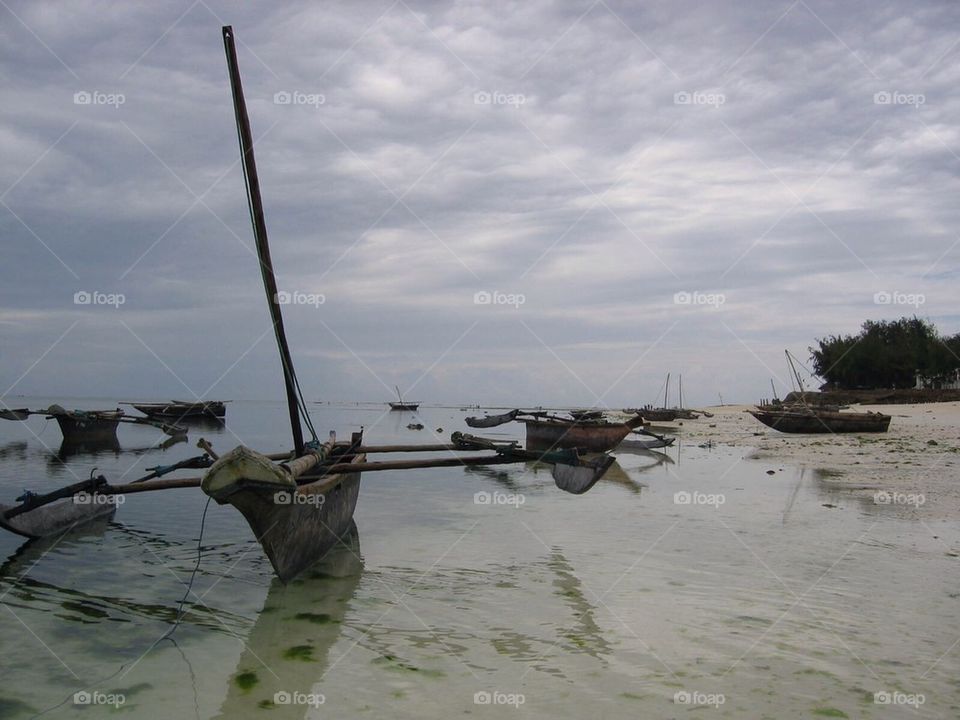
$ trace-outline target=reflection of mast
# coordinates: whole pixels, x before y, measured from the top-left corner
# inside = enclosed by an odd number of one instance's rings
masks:
[[[322,710],[323,687],[320,682],[329,665],[328,652],[341,637],[341,624],[364,571],[355,524],[341,542],[297,581],[286,585],[274,577],[264,604],[249,635],[217,717],[230,719],[247,716],[256,708],[269,709],[271,719],[301,719]]]
[[[574,572],[573,568],[558,548],[553,548],[547,566],[557,574],[553,584],[557,592],[575,613],[575,621],[572,627],[567,626],[563,631],[563,638],[579,650],[605,663],[604,656],[611,654],[611,649],[594,617],[595,609],[585,597],[581,589],[581,582]]]

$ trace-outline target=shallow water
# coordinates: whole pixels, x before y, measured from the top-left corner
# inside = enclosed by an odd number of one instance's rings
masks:
[[[363,478],[354,539],[297,582],[282,587],[236,510],[210,504],[203,533],[202,557],[185,617],[170,640],[157,641],[169,630],[196,558],[204,495],[188,490],[130,496],[111,523],[53,542],[25,545],[13,535],[0,537],[0,635],[3,639],[0,717],[26,718],[66,700],[45,717],[98,717],[116,714],[113,706],[75,703],[73,693],[86,689],[95,702],[113,702],[130,718],[483,717],[517,712],[527,717],[873,717],[960,717],[960,584],[958,523],[928,520],[923,507],[907,510],[857,500],[819,473],[746,460],[741,449],[685,446],[662,453],[622,453],[609,475],[584,497],[557,491],[548,471],[530,466],[371,473]],[[195,439],[206,436],[220,452],[242,442],[267,452],[286,450],[285,407],[278,403],[232,403],[225,426],[193,430],[190,441],[160,451],[152,428],[121,427],[121,450],[57,459],[59,432],[55,424],[0,422],[0,499],[8,502],[26,487],[42,492],[87,476],[94,467],[112,480],[137,478],[147,468],[197,454]],[[438,441],[430,429],[465,430],[461,411],[427,408],[415,415],[370,408],[314,406],[317,431],[336,428],[342,437],[364,424],[368,442]],[[55,400],[30,398],[15,405],[44,406]],[[110,407],[102,401],[75,401],[72,407]],[[877,692],[890,692],[891,704],[874,702]],[[414,420],[429,428],[419,433],[405,429]]]

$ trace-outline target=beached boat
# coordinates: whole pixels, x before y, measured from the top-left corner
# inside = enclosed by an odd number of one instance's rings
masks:
[[[765,425],[781,432],[798,434],[813,433],[878,433],[887,431],[892,417],[878,412],[854,413],[824,410],[800,406],[795,406],[785,409],[776,409],[768,407],[747,411]]]
[[[419,402],[404,401],[401,394],[398,386],[395,386],[398,398],[398,402],[389,402],[390,409],[397,411],[416,411],[419,406]]]
[[[225,401],[200,401],[196,402],[178,401],[172,401],[168,403],[120,403],[130,405],[148,417],[157,418],[164,418],[178,420],[188,420],[198,418],[213,418],[220,419],[224,417],[226,412]]]

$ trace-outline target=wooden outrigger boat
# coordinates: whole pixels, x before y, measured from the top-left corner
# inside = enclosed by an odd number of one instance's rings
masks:
[[[221,419],[225,417],[226,408],[224,403],[230,401],[204,401],[192,402],[175,400],[168,403],[120,403],[130,405],[143,414],[152,418],[165,418],[177,420],[187,420],[203,418]]]
[[[220,457],[204,439],[197,443],[206,453],[154,471],[130,483],[112,486],[102,475],[41,495],[25,492],[14,506],[0,506],[0,526],[29,538],[62,533],[90,520],[110,516],[116,509],[113,496],[170,489],[198,487],[217,503],[233,505],[243,515],[281,580],[286,582],[313,564],[350,531],[362,473],[399,469],[494,465],[530,462],[549,463],[556,486],[574,495],[587,492],[615,461],[610,455],[581,459],[577,450],[564,449],[536,452],[521,449],[515,441],[494,441],[454,432],[449,443],[430,445],[364,446],[362,432],[354,434],[349,442],[337,442],[334,434],[323,444],[317,439],[298,382],[286,338],[266,231],[251,132],[240,80],[233,30],[227,25],[222,30],[230,77],[251,217],[268,305],[280,355],[294,448],[293,452],[265,456],[241,445]],[[443,453],[446,457],[372,462],[366,458],[373,453]],[[160,479],[164,475],[185,468],[206,468],[204,476]],[[305,442],[301,417],[313,437]]]
[[[527,450],[547,450],[557,448],[577,449],[587,452],[606,452],[612,450],[632,432],[647,434],[639,430],[643,425],[644,417],[637,415],[623,422],[611,422],[602,418],[581,415],[568,418],[552,415],[543,411],[531,411],[513,410],[503,414],[483,417],[469,417],[464,420],[468,426],[476,428],[490,428],[514,421],[525,424]]]
[[[56,419],[63,436],[63,442],[69,445],[80,445],[86,443],[115,443],[117,439],[117,429],[120,424],[148,425],[160,429],[168,435],[173,436],[185,435],[188,430],[174,424],[161,422],[153,419],[128,416],[121,409],[109,410],[67,410],[60,405],[54,404],[43,410],[30,410],[25,408],[0,410],[0,419],[25,422],[31,415],[42,415],[49,419]]]
[[[419,402],[404,401],[401,394],[398,386],[395,386],[398,398],[398,402],[389,402],[390,409],[394,411],[416,411],[419,406]]]
[[[798,384],[799,392],[788,397],[793,398],[791,402],[782,403],[775,399],[772,404],[757,406],[756,410],[746,410],[765,425],[781,432],[794,434],[853,433],[878,433],[887,431],[891,420],[891,416],[876,412],[841,412],[838,406],[819,405],[808,402],[802,379],[794,363],[794,359],[789,350],[784,350],[793,380]]]
[[[747,411],[765,425],[781,432],[797,434],[816,433],[878,433],[887,431],[891,420],[891,416],[876,412],[852,413],[795,406],[782,409],[767,407],[759,407],[755,410]]]

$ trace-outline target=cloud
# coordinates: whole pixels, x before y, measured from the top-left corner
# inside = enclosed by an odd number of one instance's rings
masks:
[[[276,8],[211,2],[184,9],[130,5],[104,14],[100,3],[12,3],[0,28],[0,65],[9,86],[0,129],[0,228],[5,240],[0,272],[0,388],[17,392],[166,397],[215,385],[218,396],[279,398],[282,393],[268,319],[252,242],[219,29],[227,21],[236,28],[274,259],[281,288],[325,296],[323,305],[284,306],[308,397],[380,401],[391,386],[415,383],[422,400],[514,404],[589,404],[599,396],[616,408],[651,401],[666,372],[683,373],[690,403],[755,399],[764,394],[786,346],[799,355],[819,335],[854,331],[863,320],[914,311],[872,303],[878,290],[925,293],[924,313],[956,333],[954,276],[958,265],[956,185],[960,157],[955,38],[948,4],[838,6],[815,2],[747,11],[737,4],[522,4],[507,13],[488,5],[288,3]],[[76,307],[72,295],[81,289],[126,295],[121,308]],[[680,292],[725,296],[722,305],[676,304]],[[525,297],[520,305],[474,303],[478,291]],[[104,102],[76,103],[77,92],[102,93]],[[77,326],[47,352],[73,321]]]

